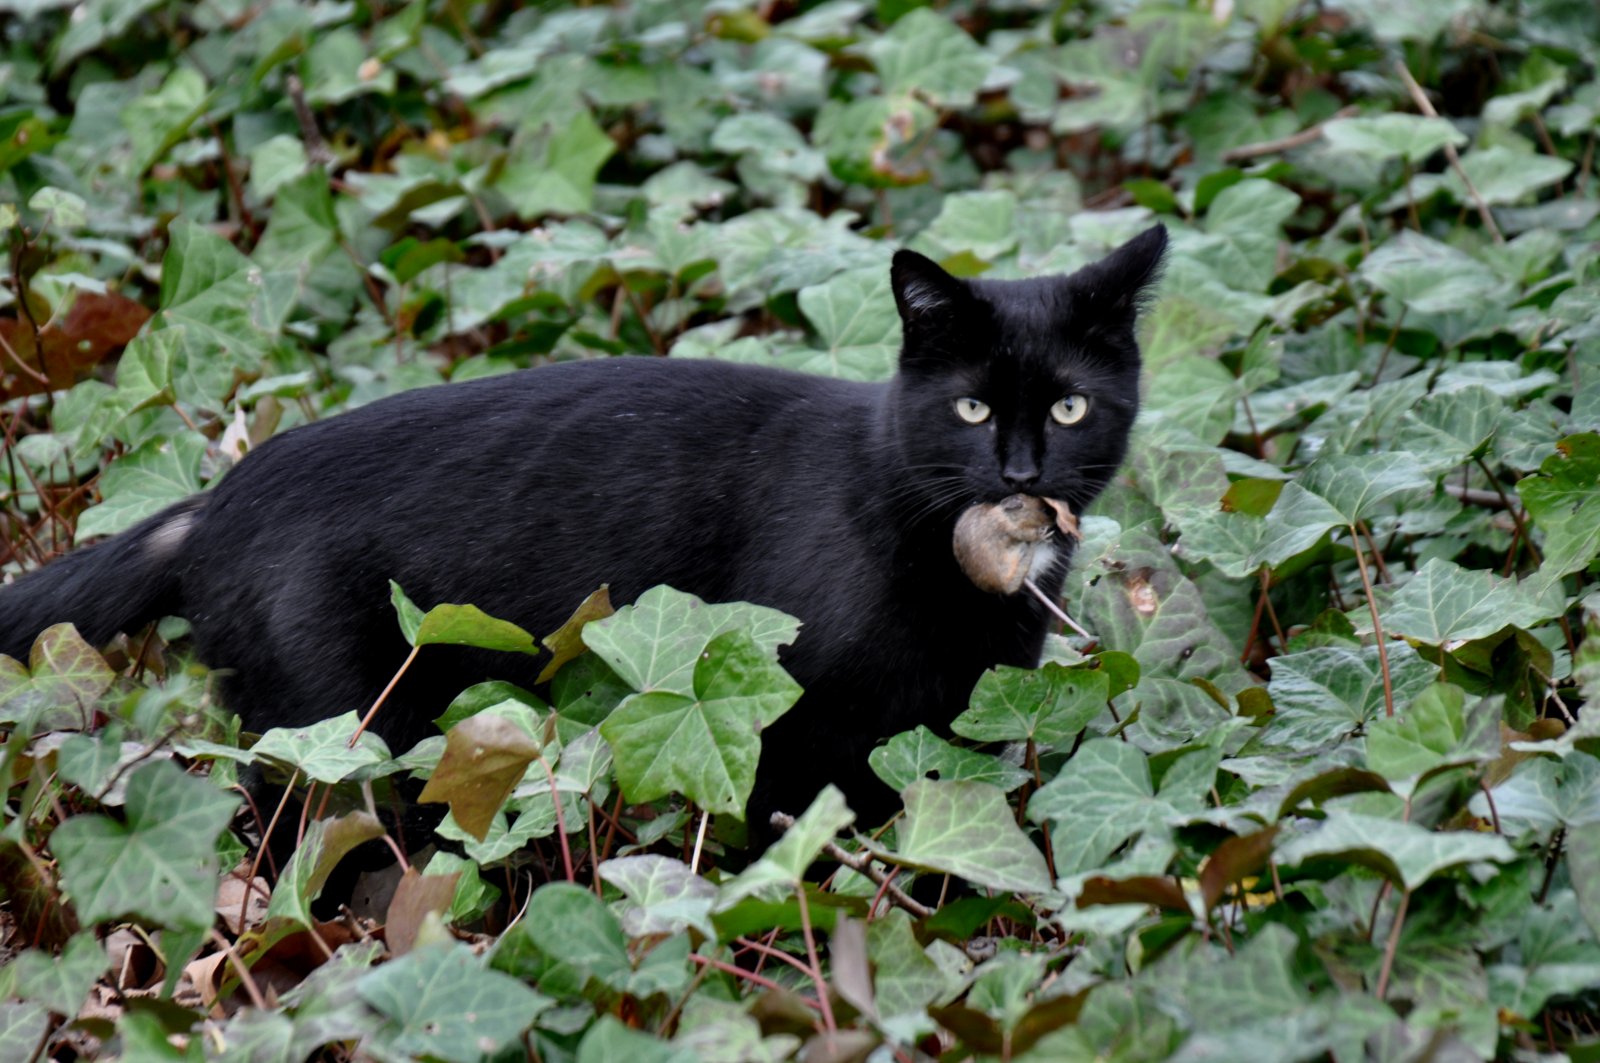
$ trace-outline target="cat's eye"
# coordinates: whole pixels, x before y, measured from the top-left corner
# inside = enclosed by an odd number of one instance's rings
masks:
[[[989,419],[991,411],[989,405],[968,396],[955,400],[955,408],[958,415],[964,422],[975,425],[983,423]]]
[[[1051,408],[1050,412],[1051,416],[1059,425],[1072,425],[1081,421],[1087,414],[1089,407],[1089,401],[1087,396],[1074,393],[1056,402]]]

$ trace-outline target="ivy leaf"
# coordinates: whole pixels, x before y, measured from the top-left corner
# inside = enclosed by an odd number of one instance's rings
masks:
[[[656,689],[630,696],[599,727],[614,752],[618,782],[630,801],[651,801],[676,791],[710,811],[742,816],[753,785],[761,732],[794,704],[802,690],[746,630],[718,634],[706,645],[695,666],[692,693],[686,694]],[[625,664],[640,665],[645,678],[660,671],[655,654],[645,659],[620,657]]]
[[[357,845],[383,836],[383,824],[368,812],[358,810],[336,818],[312,820],[307,826],[305,835],[274,887],[268,903],[267,920],[283,919],[303,929],[314,926],[311,907],[337,864]],[[275,935],[268,933],[268,941]]]
[[[603,585],[582,602],[567,621],[553,633],[541,640],[543,644],[552,654],[552,659],[543,669],[538,678],[539,683],[546,683],[565,665],[587,651],[587,646],[583,640],[583,631],[588,623],[611,616],[615,611],[610,601],[608,586]]]
[[[31,719],[38,729],[87,724],[93,708],[114,682],[117,676],[100,654],[82,638],[71,624],[63,623],[46,628],[33,642],[27,667],[0,655],[0,723],[16,723]]]
[[[1102,867],[1116,849],[1129,839],[1145,833],[1163,841],[1167,836],[1167,820],[1196,809],[1212,783],[1220,756],[1215,750],[1190,750],[1177,763],[1190,762],[1184,771],[1169,769],[1159,792],[1152,780],[1149,761],[1137,748],[1115,739],[1093,739],[1082,744],[1067,769],[1029,798],[1027,817],[1035,823],[1050,823],[1057,873],[1065,876]],[[1197,794],[1189,782],[1196,778],[1205,784]]]
[[[198,492],[201,486],[198,472],[208,444],[205,437],[193,432],[184,432],[172,438],[155,437],[126,454],[107,469],[100,482],[102,502],[83,512],[78,521],[77,536],[85,537],[116,534]]]
[[[901,733],[871,751],[868,761],[875,774],[894,790],[901,791],[917,780],[931,775],[940,779],[984,782],[1009,792],[1024,784],[1031,777],[1025,769],[984,753],[956,746],[940,738],[925,726],[919,726],[911,731]]]
[[[106,950],[91,932],[83,931],[73,935],[60,955],[56,956],[42,950],[28,949],[14,956],[0,971],[0,998],[34,1001],[60,1016],[76,1017],[95,983],[111,964]],[[0,1035],[0,1048],[4,1047],[3,1035]]]
[[[1505,839],[1497,836],[1457,831],[1431,831],[1415,824],[1334,809],[1320,825],[1291,836],[1277,847],[1276,858],[1282,865],[1296,865],[1317,857],[1347,860],[1372,868],[1406,891],[1414,890],[1438,872],[1467,863],[1510,863],[1517,855]]]
[[[709,605],[696,597],[665,587],[655,587],[643,593],[635,604],[619,609],[613,616],[589,624],[584,630],[584,640],[592,650],[637,691],[666,692],[692,696],[702,652],[713,637],[733,630],[743,630],[766,655],[775,656],[778,647],[795,641],[800,622],[774,609],[742,603]]]
[[[818,795],[807,809],[759,859],[722,887],[717,904],[718,910],[726,910],[744,898],[758,895],[769,900],[776,900],[788,891],[801,886],[805,872],[831,840],[855,818],[838,789],[830,783]]]
[[[519,1040],[535,1019],[553,1003],[516,979],[487,967],[484,961],[462,945],[443,943],[419,949],[372,969],[356,983],[360,996],[388,1020],[378,1034],[397,1054],[441,1059],[453,1063],[474,1063]]]
[[[601,167],[616,151],[616,145],[596,123],[586,110],[582,110],[556,128],[544,132],[514,149],[495,186],[511,202],[519,217],[529,221],[547,214],[572,214],[587,211],[592,206],[596,178]]]
[[[897,850],[890,859],[959,876],[980,887],[1038,893],[1047,891],[1053,886],[1042,855],[1019,828],[1001,789],[977,782],[918,780],[904,792],[905,820],[897,833]]]
[[[1499,145],[1473,150],[1461,157],[1461,166],[1484,202],[1491,205],[1505,205],[1520,202],[1540,189],[1560,183],[1574,170],[1575,164],[1570,160]],[[1445,174],[1445,180],[1458,202],[1467,203],[1472,201],[1459,175],[1453,169]]]
[[[546,884],[536,891],[528,904],[525,931],[538,947],[551,958],[572,967],[586,976],[595,978],[612,989],[625,990],[633,969],[627,949],[627,941],[616,918],[592,892],[573,883],[558,882]]]
[[[1404,231],[1377,249],[1360,265],[1359,275],[1417,313],[1440,314],[1476,311],[1499,302],[1505,294],[1506,284],[1486,264],[1448,245],[1409,230]]]
[[[918,239],[917,247],[935,259],[945,260],[961,252],[967,252],[985,261],[992,261],[1016,248],[1019,237],[1016,224],[1018,201],[1016,194],[1009,190],[957,192],[943,198],[938,215]]]
[[[1399,449],[1427,457],[1437,464],[1458,465],[1472,458],[1481,456],[1499,429],[1506,412],[1505,403],[1485,387],[1474,386],[1429,396],[1406,414],[1394,445]]]
[[[887,33],[867,48],[883,80],[885,93],[889,96],[917,92],[937,105],[949,108],[960,108],[972,105],[977,90],[984,82],[994,61],[992,57],[949,19],[928,8],[917,8],[896,21]]]
[[[1431,489],[1435,480],[1424,471],[1425,463],[1413,454],[1392,452],[1366,455],[1328,455],[1320,458],[1305,469],[1301,477],[1302,485],[1328,502],[1348,525],[1368,519],[1375,511],[1378,504],[1398,494]]]
[[[1324,646],[1272,658],[1268,690],[1275,712],[1263,739],[1280,748],[1300,749],[1315,748],[1357,732],[1386,711],[1380,659],[1376,647]],[[1404,643],[1392,643],[1387,647],[1393,696],[1396,705],[1406,705],[1436,679],[1437,671]]]
[[[1469,141],[1448,119],[1396,113],[1338,119],[1324,123],[1322,129],[1323,138],[1331,148],[1379,160],[1400,159],[1413,163],[1423,162],[1446,145],[1462,147]]]
[[[781,359],[790,368],[854,380],[881,380],[892,376],[900,344],[900,322],[883,269],[842,272],[824,283],[803,288],[798,296],[801,309],[825,346],[823,351],[804,351]]]
[[[136,97],[121,111],[120,118],[134,145],[133,172],[140,175],[167,153],[170,147],[185,136],[190,126],[203,112],[208,100],[205,79],[192,67],[182,66],[172,72],[157,92]]]
[[[633,939],[661,934],[678,934],[693,926],[709,939],[716,936],[710,921],[710,913],[718,895],[717,888],[690,870],[682,861],[656,854],[638,854],[602,861],[597,870],[601,878],[622,891],[629,903],[622,911],[622,928],[628,938]]]
[[[1462,688],[1449,684],[1437,683],[1428,687],[1402,711],[1393,716],[1374,719],[1368,727],[1366,738],[1367,765],[1374,771],[1395,780],[1419,776],[1443,765],[1492,759],[1499,747],[1486,750],[1465,749],[1469,735],[1469,720]]]
[[[1033,670],[1001,665],[982,674],[971,697],[971,706],[950,725],[957,734],[978,741],[1031,741],[1046,747],[1069,742],[1104,709],[1109,696],[1109,678],[1104,671],[1068,668],[1050,661]]]
[[[63,884],[82,921],[87,924],[132,914],[175,929],[205,928],[213,923],[218,871],[216,841],[240,803],[238,798],[222,791],[203,779],[187,775],[168,760],[147,763],[133,771],[128,782],[125,821],[119,822],[103,816],[79,814],[64,821],[50,836],[51,849],[62,867]]]
[[[169,248],[161,270],[160,309],[151,324],[152,330],[182,326],[181,355],[174,367],[174,382],[180,400],[216,409],[234,383],[233,368],[252,366],[265,356],[271,337],[276,334],[278,323],[265,306],[266,281],[262,271],[223,238],[189,221],[177,220],[169,228]]]
[[[316,782],[336,783],[361,770],[388,761],[390,756],[386,743],[370,731],[363,732],[355,747],[350,749],[348,742],[359,723],[359,713],[353,711],[303,727],[274,728],[267,731],[250,751],[253,758],[274,761]]]
[[[482,842],[495,815],[523,777],[529,765],[540,755],[540,746],[517,723],[490,712],[480,712],[454,725],[446,735],[446,750],[418,798],[419,803],[446,802],[457,825]]]
[[[1542,602],[1512,580],[1500,579],[1490,571],[1465,569],[1441,558],[1433,558],[1400,587],[1388,608],[1381,612],[1385,631],[1433,644],[1486,637],[1509,625],[1527,628],[1564,611],[1565,600],[1559,595]]]
[[[1539,473],[1519,481],[1516,490],[1543,536],[1543,559],[1539,570],[1531,581],[1537,589],[1559,586],[1561,577],[1584,568],[1600,555],[1600,435],[1587,433],[1565,437],[1558,445],[1556,453],[1542,462]]]
[[[1572,828],[1574,834],[1591,832],[1600,822],[1600,758],[1578,755],[1561,761],[1539,756],[1523,762],[1512,776],[1492,790],[1493,806],[1480,794],[1474,796],[1470,806],[1474,814],[1487,819],[1493,814],[1512,835],[1531,832],[1544,839],[1558,828]]]

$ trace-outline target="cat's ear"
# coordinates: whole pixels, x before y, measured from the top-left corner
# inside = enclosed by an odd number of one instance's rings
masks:
[[[1168,240],[1167,230],[1161,225],[1157,225],[1118,247],[1103,259],[1082,269],[1067,279],[1078,297],[1074,301],[1080,308],[1085,306],[1100,319],[1098,323],[1103,327],[1131,327],[1134,319],[1147,300],[1159,278]]]
[[[949,318],[968,297],[966,284],[948,273],[932,260],[914,251],[900,250],[894,254],[891,272],[891,284],[902,322],[907,328],[935,323]]]

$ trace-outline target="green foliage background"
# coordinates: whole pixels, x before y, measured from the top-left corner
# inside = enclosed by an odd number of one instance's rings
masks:
[[[23,570],[204,488],[267,436],[398,391],[583,356],[712,357],[874,380],[891,373],[899,337],[886,263],[905,244],[968,276],[1007,277],[1073,269],[1159,220],[1173,233],[1162,293],[1143,321],[1148,400],[1130,463],[1085,527],[1067,606],[1096,641],[1053,639],[1043,668],[986,675],[950,741],[920,727],[880,746],[871,763],[906,803],[890,830],[843,841],[832,876],[806,870],[854,817],[831,790],[767,853],[744,856],[701,812],[739,813],[754,769],[753,724],[784,713],[798,692],[775,660],[795,619],[659,590],[614,614],[598,600],[546,643],[472,609],[395,604],[421,669],[433,641],[551,654],[551,704],[496,683],[467,690],[416,751],[351,740],[356,716],[243,740],[160,636],[96,652],[65,626],[45,633],[27,663],[0,658],[1,1057],[502,1059],[1467,1059],[1600,1058],[1600,724],[1584,702],[1600,681],[1600,327],[1600,197],[1594,189],[1600,13],[1588,0],[966,2],[662,0],[576,7],[442,0],[405,4],[0,0],[0,368],[6,569]],[[386,934],[339,937],[310,907],[344,853],[386,830],[370,813],[403,773],[452,804],[438,851],[385,914]],[[243,763],[294,776],[323,803],[258,911],[216,895],[252,868],[255,821],[227,790]],[[143,977],[95,931],[139,925],[156,949]],[[938,905],[899,892],[920,876]]]

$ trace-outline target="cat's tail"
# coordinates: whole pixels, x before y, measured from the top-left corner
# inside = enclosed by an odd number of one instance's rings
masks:
[[[201,495],[183,501],[102,543],[76,550],[7,586],[0,586],[0,653],[24,661],[38,632],[53,624],[70,621],[92,646],[103,646],[120,631],[132,631],[178,608],[178,574],[183,543],[203,516],[207,496]]]

